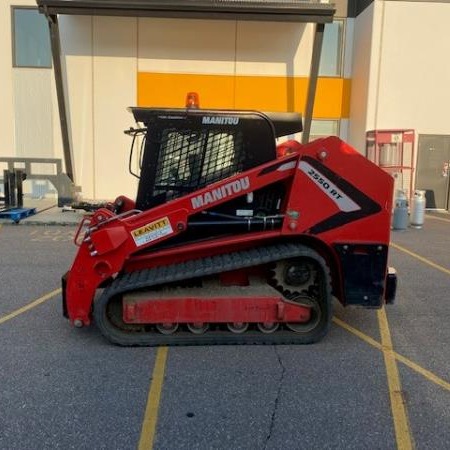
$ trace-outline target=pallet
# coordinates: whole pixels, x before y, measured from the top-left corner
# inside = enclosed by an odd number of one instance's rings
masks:
[[[0,219],[11,219],[14,223],[19,223],[19,221],[32,215],[36,214],[36,208],[11,208],[7,209],[0,209]]]

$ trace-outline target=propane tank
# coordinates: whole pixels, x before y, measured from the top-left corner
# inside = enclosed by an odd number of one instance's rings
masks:
[[[396,195],[394,203],[395,207],[394,208],[392,229],[396,230],[406,230],[408,225],[408,204],[406,195],[404,191],[400,189],[396,191]]]
[[[412,200],[411,206],[411,210],[410,223],[412,227],[417,228],[422,228],[424,222],[425,210],[426,204],[425,191],[421,190],[415,190]]]

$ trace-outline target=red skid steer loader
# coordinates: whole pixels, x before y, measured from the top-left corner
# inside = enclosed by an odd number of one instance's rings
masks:
[[[133,137],[130,157],[130,172],[134,145],[140,140],[140,178],[136,201],[122,196],[81,221],[75,240],[79,248],[71,269],[63,276],[63,313],[76,328],[88,325],[94,320],[104,336],[112,343],[125,346],[224,344],[308,344],[319,340],[327,333],[332,315],[332,297],[344,304],[375,308],[394,301],[397,281],[395,271],[387,266],[392,200],[393,178],[337,137],[322,138],[304,146],[291,139],[277,145],[277,139],[303,131],[301,117],[295,113],[267,113],[231,110],[130,108],[139,127],[125,131]]]

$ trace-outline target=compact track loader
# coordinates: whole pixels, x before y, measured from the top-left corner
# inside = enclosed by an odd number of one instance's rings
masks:
[[[291,139],[277,145],[277,139],[302,131],[301,117],[294,113],[262,113],[254,111],[137,108],[130,108],[139,127],[125,131],[133,137],[130,165],[135,144],[140,140],[140,179],[136,201],[122,196],[82,221],[75,239],[79,249],[71,269],[63,276],[63,312],[77,328],[94,322],[111,343],[127,346],[146,345],[248,344],[305,344],[318,341],[327,333],[332,315],[332,297],[344,304],[375,308],[394,301],[397,275],[387,265],[392,203],[393,178],[337,137],[316,140],[304,146]]]

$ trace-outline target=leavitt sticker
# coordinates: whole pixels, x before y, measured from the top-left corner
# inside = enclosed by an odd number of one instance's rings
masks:
[[[136,246],[141,246],[153,241],[157,240],[165,236],[172,234],[173,230],[169,220],[167,216],[156,221],[152,222],[132,231],[131,233],[135,242]]]

